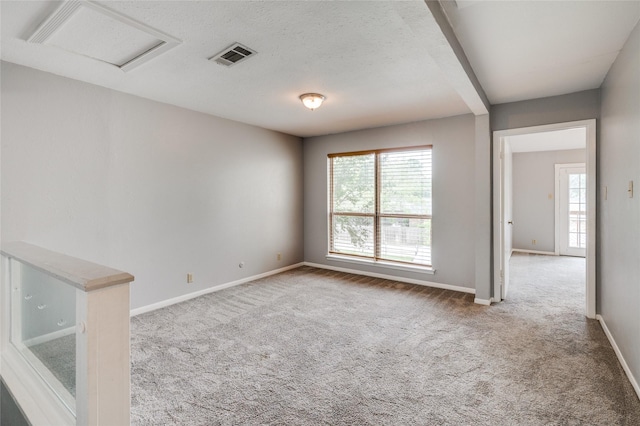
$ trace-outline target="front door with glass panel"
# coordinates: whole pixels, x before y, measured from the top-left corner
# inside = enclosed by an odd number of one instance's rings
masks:
[[[584,164],[576,164],[572,165],[560,165],[558,172],[558,180],[559,224],[559,254],[562,255],[584,257],[586,253],[587,235],[587,207],[586,203],[587,189],[586,191],[587,182]]]

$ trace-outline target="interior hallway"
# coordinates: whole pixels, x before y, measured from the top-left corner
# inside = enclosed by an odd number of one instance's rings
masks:
[[[550,310],[555,313],[564,315],[575,314],[584,316],[585,308],[585,258],[579,257],[542,255],[514,252],[510,260],[510,278],[507,296],[507,302],[516,303],[527,309],[539,309],[540,312]]]

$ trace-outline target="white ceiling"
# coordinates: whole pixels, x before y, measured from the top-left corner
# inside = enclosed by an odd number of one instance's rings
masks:
[[[424,1],[256,1],[107,1],[100,4],[182,41],[178,46],[128,72],[92,58],[70,52],[54,45],[64,43],[83,53],[89,36],[87,26],[77,25],[78,38],[74,43],[68,32],[47,44],[30,43],[26,41],[44,19],[56,10],[62,2],[0,1],[2,60],[202,112],[304,137],[469,113],[478,113],[478,102],[469,101],[469,80]],[[599,87],[613,60],[640,16],[640,1],[539,2],[445,1],[447,15],[489,99],[495,103],[554,95]],[[259,52],[254,56],[227,69],[207,59],[237,41]],[[304,108],[297,97],[304,92],[319,92],[328,97],[324,105],[313,112]]]
[[[576,92],[600,87],[609,69],[640,17],[640,1],[634,0],[620,1],[569,1],[565,0],[547,1],[518,1],[457,0],[444,3],[451,24],[475,72],[491,103],[496,104]]]
[[[512,153],[562,150],[581,149],[586,149],[586,128],[580,127],[578,128],[566,129],[554,131],[542,132],[510,136],[504,139],[510,144]]]

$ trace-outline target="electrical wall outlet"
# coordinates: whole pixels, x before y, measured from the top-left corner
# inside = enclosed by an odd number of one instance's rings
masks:
[[[536,245],[536,241],[534,238],[532,241],[532,245]]]
[[[191,273],[187,273],[187,283],[193,283],[193,274]]]
[[[282,259],[282,255],[281,253],[277,253],[277,261],[281,261]]]

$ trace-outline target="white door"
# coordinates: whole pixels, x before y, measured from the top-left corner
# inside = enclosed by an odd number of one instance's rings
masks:
[[[512,195],[513,191],[512,178],[513,173],[512,166],[512,162],[513,156],[510,144],[505,144],[503,154],[504,166],[503,211],[503,227],[504,243],[502,256],[503,270],[502,292],[501,296],[502,300],[506,299],[509,285],[509,279],[510,275],[509,268],[510,259],[513,248],[513,239],[512,235],[513,223],[513,208]]]
[[[587,244],[587,179],[584,164],[575,164],[573,165],[558,165],[557,193],[558,207],[558,219],[559,255],[585,257]]]

